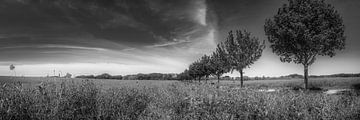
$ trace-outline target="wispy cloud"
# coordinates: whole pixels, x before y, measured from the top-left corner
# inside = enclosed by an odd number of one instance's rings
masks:
[[[6,50],[7,49],[19,49],[30,48],[45,49],[49,50],[50,49],[70,49],[87,50],[102,51],[106,51],[109,49],[101,48],[93,47],[77,46],[65,45],[53,44],[49,44],[47,45],[37,45],[21,46],[17,46],[1,47],[0,49]]]
[[[195,16],[192,18],[200,24],[205,26],[207,25],[206,21],[207,22],[206,20],[207,16],[207,9],[206,0],[196,0],[198,1],[194,1],[196,2],[194,3],[197,8],[196,8],[193,16]]]
[[[157,44],[146,46],[148,48],[162,47],[166,47],[173,46],[185,43],[191,43],[191,41],[187,40],[173,40],[175,41],[163,43]]]
[[[88,50],[102,51],[106,51],[109,49],[94,47],[90,47],[78,46],[62,45],[46,45],[42,46],[38,46],[38,48],[56,48],[69,49],[73,49]]]

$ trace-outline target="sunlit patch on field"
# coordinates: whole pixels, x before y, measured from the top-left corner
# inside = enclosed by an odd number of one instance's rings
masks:
[[[351,89],[330,89],[332,90],[328,90],[325,92],[323,93],[331,95],[332,94],[340,94],[349,93],[354,90]]]
[[[278,90],[274,89],[260,89],[257,91],[264,92],[274,92]]]

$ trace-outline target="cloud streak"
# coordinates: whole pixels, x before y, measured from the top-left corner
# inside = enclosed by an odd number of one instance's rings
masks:
[[[71,49],[86,50],[102,51],[106,51],[108,50],[103,48],[89,47],[78,46],[64,45],[54,45],[48,44],[50,45],[46,45],[32,46],[20,46],[4,47],[0,48],[1,49],[5,50],[10,49],[25,49],[30,48],[45,49]]]

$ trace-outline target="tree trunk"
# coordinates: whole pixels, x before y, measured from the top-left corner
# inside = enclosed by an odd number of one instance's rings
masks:
[[[201,77],[198,78],[199,83],[202,82],[200,81]]]
[[[304,88],[307,89],[308,89],[308,65],[304,65]]]
[[[243,70],[240,70],[240,77],[241,87],[243,87]]]
[[[217,75],[218,85],[220,82],[220,75]]]
[[[208,80],[208,75],[206,75],[205,82],[206,84]]]

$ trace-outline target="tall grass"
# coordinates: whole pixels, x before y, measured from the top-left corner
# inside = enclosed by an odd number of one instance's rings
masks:
[[[61,82],[44,82],[40,84],[35,88],[24,88],[19,84],[10,84],[0,87],[0,119],[94,119],[120,119],[124,120],[143,119],[219,119],[360,119],[360,98],[358,94],[340,95],[328,95],[306,91],[301,91],[283,90],[272,93],[260,92],[255,89],[235,89],[227,88],[223,89],[208,85],[202,85],[187,83],[176,83],[165,86],[149,86],[129,87],[123,86],[118,88],[102,89],[92,81],[88,80],[77,82],[70,80],[64,80]]]

